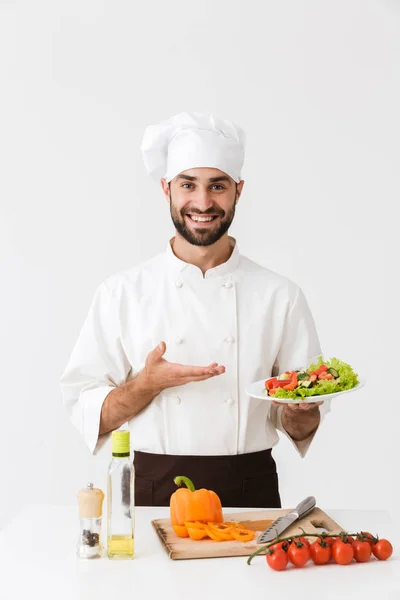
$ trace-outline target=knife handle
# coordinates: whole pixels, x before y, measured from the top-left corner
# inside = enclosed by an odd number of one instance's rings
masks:
[[[312,511],[316,504],[316,500],[314,496],[309,496],[300,503],[298,505],[294,510],[293,512],[297,514],[299,518],[304,516]]]

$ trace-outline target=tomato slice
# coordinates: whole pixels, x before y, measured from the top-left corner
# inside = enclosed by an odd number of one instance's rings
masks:
[[[272,389],[273,388],[275,383],[278,381],[276,377],[266,380],[265,384],[265,388],[268,390]]]
[[[290,380],[277,380],[275,377],[274,379],[276,380],[269,380],[265,383],[268,384],[271,382],[271,385],[268,387],[266,388],[269,390],[281,387],[283,387],[289,383],[290,383]]]

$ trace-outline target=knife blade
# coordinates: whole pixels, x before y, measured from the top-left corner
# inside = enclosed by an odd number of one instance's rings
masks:
[[[262,544],[270,542],[284,531],[293,523],[300,518],[305,516],[312,511],[316,504],[316,500],[314,496],[309,496],[297,505],[296,508],[291,511],[287,514],[275,520],[265,531],[261,533],[257,540],[257,543]]]

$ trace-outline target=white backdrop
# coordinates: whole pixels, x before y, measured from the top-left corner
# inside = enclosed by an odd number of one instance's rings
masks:
[[[105,490],[108,456],[91,456],[61,405],[59,379],[85,318],[96,287],[105,277],[162,251],[173,232],[167,205],[159,188],[146,176],[139,148],[145,126],[184,110],[210,111],[239,123],[246,130],[248,139],[244,177],[246,184],[231,233],[237,238],[240,252],[299,283],[306,295],[315,318],[325,356],[346,359],[368,382],[363,390],[332,401],[332,410],[303,461],[283,436],[276,450],[283,505],[289,507],[311,493],[322,508],[394,508],[399,504],[397,431],[399,422],[398,359],[398,317],[394,284],[398,276],[398,245],[394,209],[399,200],[400,6],[395,0],[273,1],[203,0],[199,3],[179,0],[139,2],[96,0],[0,1],[0,287],[1,459],[0,527],[28,503],[75,504],[77,491],[90,480]]]

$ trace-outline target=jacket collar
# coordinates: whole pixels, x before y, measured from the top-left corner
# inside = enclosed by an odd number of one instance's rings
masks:
[[[232,248],[232,254],[226,262],[208,270],[205,274],[204,279],[229,276],[237,269],[239,263],[240,257],[236,240],[234,237],[229,236],[229,241]],[[166,252],[167,256],[167,261],[168,267],[176,274],[194,276],[203,278],[203,275],[201,269],[195,265],[186,262],[178,258],[174,253],[171,244],[175,238],[171,238],[168,243]]]

